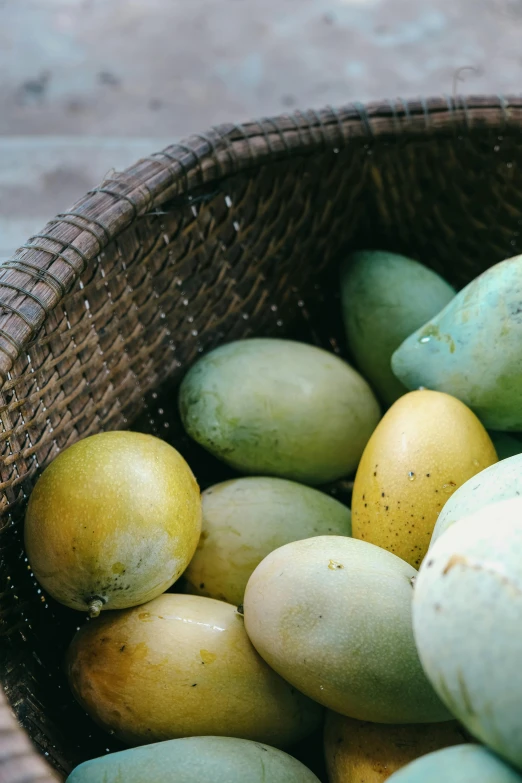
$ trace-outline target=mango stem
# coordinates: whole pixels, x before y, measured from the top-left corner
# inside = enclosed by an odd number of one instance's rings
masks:
[[[98,617],[100,614],[104,604],[103,600],[99,598],[94,598],[89,601],[88,607],[88,612],[90,617],[93,618]]]

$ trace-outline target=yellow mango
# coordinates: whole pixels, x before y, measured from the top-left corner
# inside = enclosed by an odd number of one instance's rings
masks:
[[[414,760],[426,754],[449,746],[458,745],[468,741],[466,731],[455,721],[432,724],[409,724],[401,725],[381,724],[359,721],[339,715],[333,712],[328,712],[325,726],[324,745],[326,763],[330,783],[383,783],[397,770]]]
[[[316,728],[322,716],[322,708],[293,688],[263,662],[251,644],[245,631],[243,618],[231,604],[204,597],[175,594],[165,594],[144,605],[124,611],[107,612],[83,626],[76,634],[67,655],[66,671],[74,696],[94,720],[129,745],[136,745],[189,736],[229,736],[282,746],[298,741]]]
[[[470,478],[497,461],[497,455],[490,437],[476,416],[465,404],[445,393],[427,390],[418,390],[401,397],[388,411],[372,434],[359,464],[354,485],[352,504],[352,535],[389,550],[418,569],[429,546],[432,533],[440,511],[452,493]]]
[[[66,449],[46,468],[32,492],[25,517],[25,546],[32,570],[45,592],[68,607],[97,616],[101,610],[126,608],[147,602],[164,592],[179,578],[194,554],[201,531],[201,499],[198,484],[188,464],[173,447],[156,437],[135,432],[117,431],[101,433],[84,439]]]

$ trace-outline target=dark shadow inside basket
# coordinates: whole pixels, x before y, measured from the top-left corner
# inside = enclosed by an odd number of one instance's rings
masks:
[[[42,465],[74,440],[105,428],[133,427],[167,439],[187,457],[203,488],[232,474],[183,435],[176,412],[176,388],[187,367],[203,352],[225,341],[256,335],[284,336],[314,343],[346,356],[338,297],[337,263],[347,251],[358,248],[379,248],[404,253],[425,262],[459,287],[493,263],[521,252],[522,192],[520,132],[482,129],[472,134],[354,141],[348,147],[270,164],[215,183],[137,219],[84,273],[80,282],[48,318],[36,343],[19,359],[2,393],[2,422],[10,440],[4,440],[4,454],[20,455],[5,466],[2,481],[9,481],[10,512],[4,519],[1,543],[1,616],[8,631],[0,648],[2,678],[10,702],[35,744],[64,773],[81,761],[120,747],[112,738],[97,728],[71,699],[61,668],[64,652],[82,617],[45,598],[32,578],[21,544],[25,499]],[[302,745],[298,752],[323,777],[320,736]]]

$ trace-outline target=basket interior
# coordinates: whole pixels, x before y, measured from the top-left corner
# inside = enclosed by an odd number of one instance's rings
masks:
[[[337,262],[350,250],[361,248],[389,249],[419,259],[460,287],[490,265],[522,251],[522,192],[520,131],[482,127],[473,133],[355,139],[343,149],[333,148],[269,163],[192,190],[189,195],[165,202],[137,219],[90,262],[73,290],[50,313],[32,345],[17,359],[0,393],[3,521],[0,533],[0,576],[2,631],[0,666],[5,691],[21,722],[41,752],[64,774],[79,762],[118,748],[118,743],[95,726],[71,699],[61,668],[64,650],[83,617],[48,600],[34,581],[22,547],[23,505],[38,472],[61,450],[78,438],[106,429],[130,427],[159,435],[177,447],[188,459],[203,488],[233,474],[191,442],[181,432],[176,406],[176,387],[185,370],[203,352],[223,342],[253,335],[288,336],[317,344],[348,358],[341,325],[337,285]]]

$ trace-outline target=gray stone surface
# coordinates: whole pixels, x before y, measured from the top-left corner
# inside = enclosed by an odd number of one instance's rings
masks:
[[[478,92],[518,91],[522,75],[522,0],[4,0],[0,5],[0,134],[87,134],[125,136],[178,136],[217,122],[279,112],[294,105],[303,107],[374,98],[452,92],[457,69],[474,68],[461,73],[463,89]]]
[[[176,138],[220,122],[356,100],[439,94],[519,92],[522,76],[522,0],[0,0],[0,255],[7,253],[56,211],[63,209],[111,168],[118,168]]]
[[[102,179],[112,170],[121,170],[154,151],[170,144],[169,138],[133,138],[64,136],[39,136],[0,137],[0,259],[8,257],[24,241],[44,226],[48,219],[71,206],[74,201]]]

